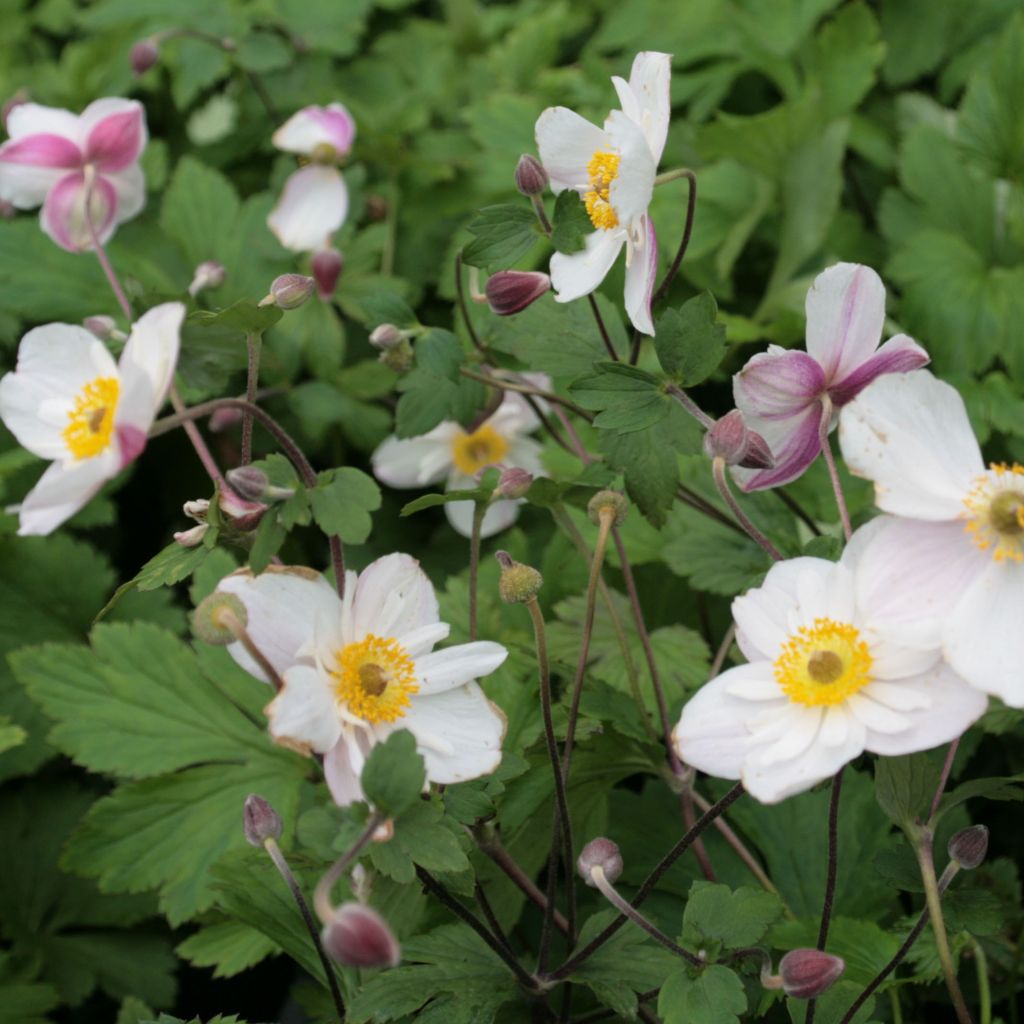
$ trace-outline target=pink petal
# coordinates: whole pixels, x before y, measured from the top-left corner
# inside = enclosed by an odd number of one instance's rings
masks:
[[[124,468],[134,461],[143,451],[147,442],[147,436],[145,432],[133,426],[126,425],[117,427],[116,435],[120,451],[120,469]]]
[[[335,103],[325,107],[312,107],[307,109],[307,113],[322,129],[329,139],[331,143],[340,155],[344,155],[348,153],[353,143],[356,130],[354,119],[347,109],[340,103]]]
[[[816,403],[825,390],[826,382],[822,368],[811,356],[799,351],[788,351],[773,347],[767,352],[753,356],[734,378],[733,382],[736,405],[748,420],[754,417],[773,419],[788,418],[804,411],[812,403]],[[759,429],[750,423],[751,429]]]
[[[55,134],[44,133],[31,135],[5,143],[0,149],[0,162],[39,166],[49,168],[71,169],[80,167],[83,160],[81,151],[71,140]]]
[[[744,492],[748,492],[780,486],[797,478],[808,468],[820,452],[820,436],[821,406],[816,402],[803,412],[786,419],[762,420],[758,425],[758,431],[766,440],[775,459],[775,465],[770,469],[753,471],[735,467],[732,472]]]
[[[79,172],[67,175],[54,186],[47,196],[41,214],[41,224],[44,230],[60,247],[72,252],[81,252],[93,247],[93,232],[101,244],[112,235],[116,215],[117,197],[114,189],[102,176],[95,179],[89,192],[88,214],[93,226],[92,232],[87,221],[85,176]]]
[[[854,369],[850,374],[829,388],[829,394],[835,406],[841,406],[852,400],[869,384],[883,374],[908,372],[922,368],[930,362],[929,354],[907,335],[897,335],[882,345],[874,355]]]
[[[871,268],[857,264],[841,263],[828,268],[817,277],[806,298],[807,336],[807,352],[820,363],[830,381],[846,376],[872,355],[879,344],[884,320],[885,290],[880,278]]]
[[[86,160],[106,172],[116,172],[124,169],[138,159],[145,142],[145,125],[142,107],[136,104],[130,108],[113,113],[101,119],[89,132],[86,143]]]

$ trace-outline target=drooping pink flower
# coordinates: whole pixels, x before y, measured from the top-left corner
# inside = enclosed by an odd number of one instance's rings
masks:
[[[92,103],[80,114],[27,102],[14,107],[6,121],[10,139],[0,147],[0,198],[23,210],[41,206],[41,227],[61,248],[80,253],[94,247],[94,238],[102,245],[112,236],[117,225],[137,215],[145,201],[144,177],[138,161],[147,141],[144,109],[138,101],[108,97]]]
[[[273,145],[280,150],[305,157],[310,161],[288,178],[281,196],[268,218],[268,225],[283,246],[297,252],[314,252],[328,246],[331,236],[344,222],[348,209],[348,195],[346,185],[337,165],[350,151],[355,135],[355,120],[342,104],[334,103],[325,107],[309,106],[296,113],[273,134]]]
[[[780,486],[799,477],[820,453],[823,419],[827,416],[826,430],[831,431],[838,421],[838,411],[880,375],[912,371],[929,363],[928,353],[907,335],[896,335],[879,347],[885,316],[885,289],[879,277],[870,267],[840,262],[818,275],[806,297],[806,352],[771,346],[767,352],[753,356],[734,378],[734,398],[749,428],[766,439],[775,460],[772,468],[754,471],[737,468],[734,472],[743,490],[750,491]]]

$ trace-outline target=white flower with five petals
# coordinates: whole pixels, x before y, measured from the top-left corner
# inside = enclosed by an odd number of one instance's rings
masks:
[[[1000,463],[985,465],[962,399],[956,389],[923,371],[878,379],[844,410],[839,423],[842,452],[851,471],[874,481],[877,505],[888,514],[873,523],[878,535],[870,547],[869,567],[894,616],[902,618],[905,630],[941,647],[947,660],[971,685],[1017,708],[1024,704],[1024,465]]]
[[[21,341],[16,369],[0,379],[0,417],[21,444],[33,454],[53,462],[20,506],[20,535],[47,534],[84,506],[103,484],[139,456],[147,443],[147,434],[171,384],[177,359],[185,306],[169,302],[147,312],[135,324],[117,364],[103,344],[84,327],[57,323],[34,328]]]
[[[348,209],[348,191],[337,164],[349,153],[355,137],[355,122],[348,110],[338,102],[324,107],[309,106],[296,113],[274,133],[272,141],[277,149],[306,158],[309,162],[291,174],[275,207],[268,218],[267,224],[284,247],[297,252],[314,252],[327,247],[333,234],[344,222]]]
[[[416,739],[430,782],[455,783],[483,776],[498,768],[506,722],[503,713],[487,699],[476,680],[496,670],[508,654],[498,643],[479,641],[434,651],[433,647],[448,636],[450,627],[439,620],[439,608],[432,585],[413,557],[394,553],[376,560],[358,575],[347,572],[344,601],[320,574],[300,567],[271,567],[255,578],[247,569],[229,576],[218,585],[218,591],[235,595],[246,607],[248,636],[285,683],[266,709],[271,734],[277,742],[306,754],[323,754],[326,778],[335,801],[343,806],[364,798],[359,777],[371,748],[397,730],[408,729]],[[239,642],[227,647],[237,662],[251,674],[267,682],[264,672]]]
[[[558,302],[567,302],[592,293],[604,280],[624,246],[626,250],[625,304],[630,320],[639,332],[654,335],[650,307],[657,261],[657,245],[653,223],[647,212],[652,196],[657,169],[665,144],[670,116],[669,84],[671,55],[657,52],[640,52],[634,60],[629,80],[612,78],[622,107],[610,113],[601,129],[566,107],[547,108],[537,121],[535,132],[540,158],[556,194],[571,188],[580,193],[595,231],[586,237],[584,250],[573,254],[556,253],[551,257],[550,274]]]
[[[943,662],[937,646],[906,635],[900,622],[889,615],[889,597],[869,570],[874,523],[855,534],[839,564],[806,556],[776,563],[761,586],[734,600],[732,607],[739,647],[750,663],[728,669],[700,689],[684,708],[672,737],[681,760],[720,779],[741,779],[746,789],[760,802],[773,803],[812,787],[866,750],[885,755],[899,755],[928,749],[960,736],[985,710],[987,700]]]

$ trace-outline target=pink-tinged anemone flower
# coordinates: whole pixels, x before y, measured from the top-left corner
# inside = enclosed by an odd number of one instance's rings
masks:
[[[433,587],[413,557],[396,553],[377,559],[359,574],[347,572],[344,601],[320,574],[302,567],[271,567],[256,577],[245,569],[222,580],[217,591],[235,595],[246,606],[248,634],[285,684],[266,708],[271,736],[279,743],[306,754],[322,753],[327,781],[335,801],[342,806],[364,799],[359,777],[370,750],[396,730],[409,729],[424,759],[428,781],[454,784],[491,773],[499,766],[506,722],[503,713],[489,701],[475,680],[496,670],[508,655],[498,643],[478,641],[433,651],[434,646],[448,636],[451,627],[439,620],[439,607]],[[239,642],[227,648],[237,662],[253,675],[268,682],[265,673]]]
[[[47,535],[85,505],[103,485],[141,454],[150,428],[172,382],[179,349],[179,335],[186,309],[179,303],[168,303],[149,310],[134,325],[118,364],[103,345],[85,327],[56,323],[33,329],[21,340],[16,369],[0,379],[0,417],[22,446],[52,463],[19,507],[21,535]]]
[[[78,116],[64,110],[24,102],[13,109],[6,121],[10,139],[0,147],[0,198],[23,210],[42,206],[40,224],[57,245],[68,251],[81,252],[94,248],[94,238],[102,245],[112,236],[117,225],[137,215],[145,203],[145,182],[138,160],[147,142],[144,109],[138,101],[107,97],[91,104]]]
[[[401,489],[422,488],[446,480],[446,490],[474,489],[479,473],[492,466],[522,469],[535,476],[545,475],[540,459],[540,444],[528,435],[541,426],[537,415],[521,394],[507,392],[500,406],[492,415],[470,431],[451,421],[445,421],[426,434],[408,439],[388,438],[373,452],[372,465],[376,478],[388,486]],[[520,500],[498,500],[490,503],[481,525],[481,537],[489,537],[511,526],[518,517]],[[469,537],[472,531],[473,501],[457,501],[445,504],[445,513],[451,525],[464,536]],[[544,374],[524,374],[526,379],[542,388],[550,387],[550,379]]]
[[[309,162],[289,176],[277,205],[268,217],[268,225],[284,247],[297,252],[314,252],[328,246],[331,235],[341,227],[348,212],[348,191],[337,165],[350,151],[355,135],[355,120],[342,104],[334,103],[325,107],[309,106],[296,113],[275,132],[272,140],[275,148],[306,158]]]
[[[1017,708],[1024,705],[1024,465],[997,463],[986,467],[958,391],[924,371],[877,381],[844,409],[840,421],[840,440],[844,458],[853,472],[874,481],[877,505],[888,514],[870,524],[877,534],[864,557],[874,586],[907,632],[940,646],[949,664],[973,686]]]
[[[758,801],[771,804],[813,787],[866,750],[890,757],[929,749],[960,736],[985,711],[987,700],[943,662],[938,645],[906,635],[900,615],[890,614],[893,603],[872,575],[873,539],[859,530],[839,563],[804,556],[774,564],[763,584],[732,602],[738,644],[749,663],[730,668],[703,686],[685,706],[672,736],[678,755],[687,763],[715,777],[739,780]]]
[[[570,255],[554,253],[549,267],[558,302],[568,302],[591,293],[602,283],[622,249],[626,249],[625,306],[632,324],[644,334],[655,334],[650,308],[657,263],[657,245],[653,223],[647,212],[652,197],[657,168],[665,145],[670,115],[669,83],[671,54],[643,51],[635,57],[628,82],[616,76],[613,80],[622,108],[611,112],[600,129],[566,107],[547,108],[537,121],[535,131],[540,158],[555,194],[571,188],[581,194],[595,231],[586,237],[584,250]]]
[[[769,445],[775,460],[772,468],[756,471],[738,469],[733,472],[745,492],[779,486],[800,477],[820,453],[823,427],[830,432],[838,421],[838,411],[880,375],[916,370],[930,362],[927,353],[907,335],[896,335],[879,347],[885,316],[885,289],[874,270],[859,264],[839,263],[817,276],[806,298],[806,353],[772,346],[764,353],[753,356],[734,378],[734,398],[750,429],[760,433]]]

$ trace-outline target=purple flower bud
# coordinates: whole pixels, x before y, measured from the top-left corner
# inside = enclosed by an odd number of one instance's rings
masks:
[[[705,434],[703,445],[706,453],[710,458],[722,458],[727,465],[733,466],[738,465],[748,468],[770,468],[775,462],[767,444],[761,436],[747,428],[742,414],[738,409],[734,409],[714,423]]]
[[[227,273],[223,265],[215,261],[204,261],[196,267],[193,278],[188,290],[189,294],[193,297],[203,290],[219,287],[226,279]]]
[[[132,47],[130,57],[132,72],[139,77],[156,64],[159,58],[158,40],[154,37],[149,37],[136,42]]]
[[[396,967],[401,959],[400,946],[386,921],[373,908],[350,901],[337,908],[332,919],[322,932],[323,949],[338,963],[349,966],[362,967]]]
[[[264,798],[255,794],[251,794],[246,797],[243,810],[243,827],[246,840],[254,846],[262,846],[267,839],[279,839],[283,829],[281,818]]]
[[[552,284],[548,275],[539,272],[501,271],[490,277],[485,287],[485,294],[491,309],[496,315],[507,316],[520,312],[549,290]]]
[[[223,407],[215,410],[208,420],[208,427],[213,433],[218,433],[231,428],[239,424],[243,418],[243,414],[240,409],[229,407]]]
[[[231,487],[240,498],[255,502],[261,501],[269,485],[269,479],[263,471],[253,466],[242,466],[228,470],[226,476]]]
[[[842,958],[813,949],[796,949],[785,954],[779,964],[779,973],[782,979],[782,987],[787,995],[796,999],[811,999],[820,996],[842,975],[845,969],[845,963]]]
[[[503,499],[515,500],[523,497],[532,485],[534,478],[532,474],[522,468],[510,467],[502,471],[496,490]]]
[[[2,109],[0,109],[0,117],[5,127],[9,116],[15,108],[29,101],[29,95],[26,89],[20,87],[16,92],[3,103]]]
[[[623,861],[618,845],[611,840],[603,837],[592,839],[583,849],[577,859],[577,868],[584,881],[589,885],[593,886],[591,879],[591,872],[596,867],[600,867],[609,883],[613,884],[621,874],[623,867]]]
[[[85,318],[82,325],[99,339],[104,340],[112,339],[121,341],[126,340],[126,335],[118,329],[116,322],[112,317],[104,315],[96,315]]]
[[[315,280],[311,277],[292,273],[288,273],[275,278],[271,285],[269,294],[259,302],[259,306],[275,305],[279,308],[289,310],[297,308],[305,303],[311,296],[315,288]]]
[[[515,172],[515,184],[520,193],[528,197],[536,196],[543,193],[548,184],[549,178],[547,173],[541,163],[534,156],[524,153],[519,160]]]
[[[389,323],[385,323],[376,327],[369,335],[370,344],[383,351],[397,348],[406,339],[402,331],[394,325]]]
[[[14,218],[16,214],[16,209],[12,203],[6,200],[0,200],[0,218],[6,220],[10,220]]]
[[[190,548],[198,546],[202,542],[210,526],[205,523],[201,523],[187,530],[175,532],[172,537],[179,545],[186,548]]]
[[[329,301],[334,294],[343,266],[342,256],[338,250],[333,248],[329,248],[318,251],[312,258],[312,270],[316,285],[319,298],[323,301]]]
[[[976,868],[984,861],[987,854],[989,835],[987,827],[979,824],[959,831],[952,836],[947,847],[949,857],[960,865],[964,870],[972,870]]]

